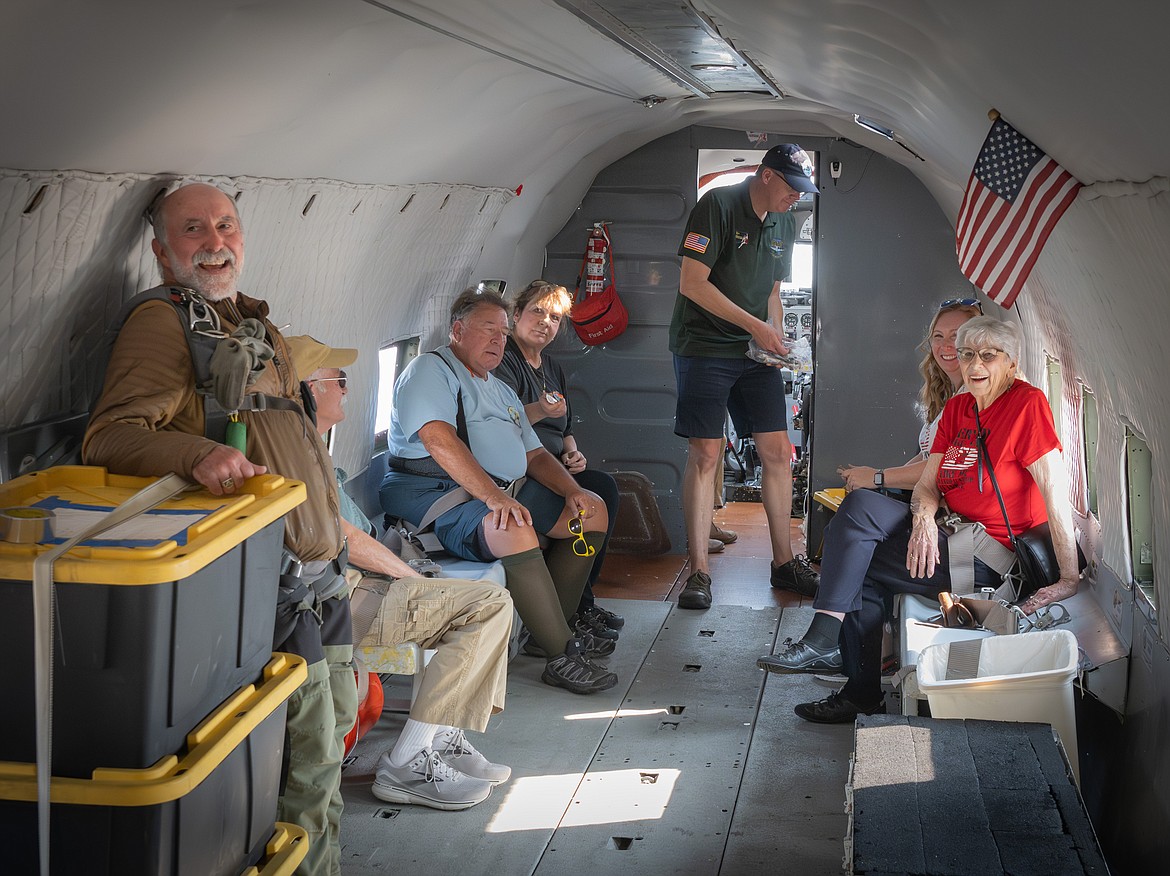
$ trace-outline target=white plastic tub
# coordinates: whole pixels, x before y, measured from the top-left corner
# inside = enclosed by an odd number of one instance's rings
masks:
[[[1077,638],[1066,630],[1056,630],[992,637],[982,641],[976,678],[946,680],[951,644],[933,644],[922,649],[918,661],[918,685],[928,700],[932,716],[938,718],[962,718],[1051,724],[1062,742],[1078,782],[1079,772],[1073,686],[1078,664]]]

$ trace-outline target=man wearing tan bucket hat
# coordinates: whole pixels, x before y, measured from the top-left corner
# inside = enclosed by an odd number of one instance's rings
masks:
[[[412,803],[445,810],[465,809],[487,798],[493,786],[510,778],[511,768],[488,761],[467,739],[463,729],[483,732],[491,715],[504,709],[508,647],[513,612],[511,597],[505,588],[490,583],[448,578],[424,577],[373,536],[369,519],[344,491],[346,472],[336,468],[343,525],[349,548],[347,577],[352,589],[385,593],[365,641],[387,646],[411,641],[426,649],[435,649],[405,725],[395,745],[380,757],[372,792],[386,802]],[[341,369],[356,360],[356,349],[332,348],[308,336],[288,337],[298,377],[308,385],[316,411],[318,431],[323,435],[345,419],[344,403],[349,390],[348,377]],[[354,684],[348,657],[340,650],[330,662]],[[344,737],[353,720],[338,730]]]

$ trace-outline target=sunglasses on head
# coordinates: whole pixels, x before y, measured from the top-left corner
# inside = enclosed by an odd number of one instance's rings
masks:
[[[961,306],[977,308],[982,315],[984,310],[981,303],[978,299],[970,298],[954,298],[943,301],[939,306],[939,311],[944,310],[950,307],[956,307]]]

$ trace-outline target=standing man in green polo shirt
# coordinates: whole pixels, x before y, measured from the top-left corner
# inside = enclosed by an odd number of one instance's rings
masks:
[[[712,604],[707,545],[712,520],[714,470],[724,449],[724,423],[729,410],[737,428],[752,435],[763,466],[762,494],[772,545],[771,585],[807,596],[815,595],[819,578],[803,557],[793,557],[790,532],[792,489],[791,454],[783,377],[779,369],[747,358],[748,342],[754,338],[760,348],[782,354],[789,352],[778,327],[782,325],[781,280],[789,279],[797,224],[789,211],[804,192],[816,194],[810,158],[797,144],[783,144],[769,149],[753,177],[738,185],[710,191],[699,200],[689,218],[678,255],[682,256],[680,288],[671,323],[671,341],[678,391],[675,433],[688,439],[688,457],[683,486],[683,505],[691,573],[679,598],[679,608],[706,609]]]

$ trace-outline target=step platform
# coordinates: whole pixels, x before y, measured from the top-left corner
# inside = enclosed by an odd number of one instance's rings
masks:
[[[915,873],[925,876],[978,876],[1008,873],[1105,874],[1109,873],[1062,748],[1047,724],[925,718],[914,716],[879,715],[858,717],[855,729],[855,752],[845,800],[850,817],[845,860],[848,872],[859,874]]]

